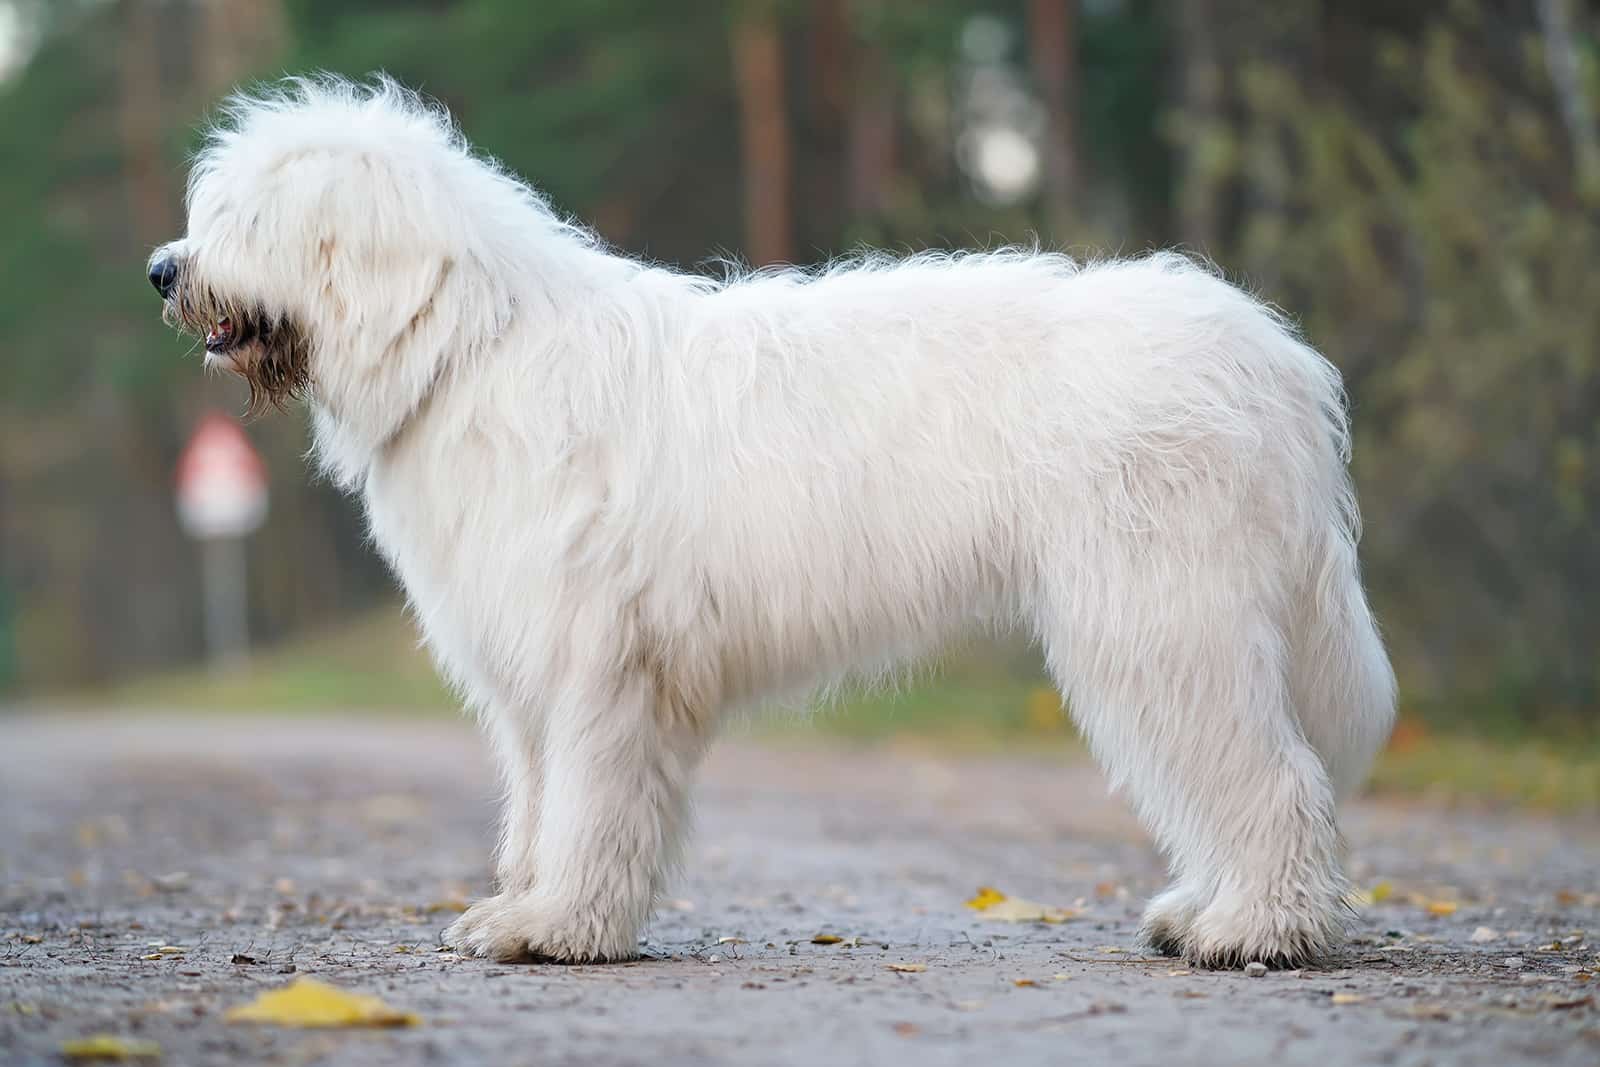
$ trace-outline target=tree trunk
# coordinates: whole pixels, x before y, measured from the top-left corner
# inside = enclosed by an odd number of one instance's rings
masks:
[[[1223,111],[1223,70],[1217,45],[1216,24],[1217,14],[1213,0],[1181,0],[1177,24],[1177,47],[1181,57],[1181,127],[1177,132],[1180,159],[1177,195],[1178,232],[1183,243],[1196,251],[1213,255],[1220,235],[1219,217],[1223,174],[1218,163],[1221,152],[1221,141],[1227,134]]]
[[[852,218],[857,220],[881,217],[885,212],[896,165],[896,142],[895,99],[886,61],[880,49],[872,45],[864,45],[858,49],[855,73],[855,85],[849,123],[849,204]]]
[[[851,20],[849,0],[812,0],[808,25],[809,39],[807,129],[797,166],[796,186],[805,189],[805,212],[796,221],[800,244],[826,245],[834,241],[849,220],[848,202],[850,166],[848,135],[853,97],[853,71],[856,60],[854,31]]]
[[[276,60],[286,35],[282,0],[200,0],[198,13],[198,86],[208,99],[230,90],[240,81]]]
[[[120,105],[118,115],[131,234],[129,244],[135,247],[145,247],[175,234],[175,219],[166,171],[162,140],[165,109],[159,58],[161,13],[154,0],[124,0],[121,13],[123,30],[119,50]]]
[[[1588,195],[1600,194],[1600,142],[1597,138],[1593,105],[1582,84],[1578,40],[1584,36],[1574,24],[1580,16],[1571,0],[1539,0],[1538,13],[1544,40],[1546,66],[1569,138],[1580,188]]]
[[[1076,0],[1029,0],[1028,15],[1030,57],[1035,81],[1045,107],[1047,124],[1043,156],[1043,189],[1046,217],[1061,240],[1075,210],[1079,181],[1075,104],[1076,74]]]
[[[785,108],[784,73],[781,36],[775,11],[768,3],[749,3],[732,25],[731,44],[739,106],[744,186],[744,223],[747,258],[755,265],[792,261],[792,238],[790,212],[790,136]]]

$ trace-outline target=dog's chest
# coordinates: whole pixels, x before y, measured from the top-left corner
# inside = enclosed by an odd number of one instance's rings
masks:
[[[496,447],[470,433],[441,446],[393,449],[372,465],[363,490],[372,538],[404,587],[429,646],[442,669],[476,701],[500,698],[522,687],[561,643],[576,539],[592,529],[605,492],[582,464],[541,462],[525,453]]]

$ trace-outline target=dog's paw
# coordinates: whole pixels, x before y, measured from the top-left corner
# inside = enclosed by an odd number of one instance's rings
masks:
[[[1147,907],[1141,924],[1140,937],[1158,953],[1169,956],[1181,956],[1185,954],[1195,919],[1205,902],[1198,892],[1180,880],[1152,899]]]
[[[444,941],[460,954],[506,962],[604,962],[631,959],[638,955],[637,931],[583,906],[567,907],[530,893],[503,893],[474,903],[444,932]]]
[[[1214,969],[1235,969],[1257,961],[1275,969],[1300,967],[1327,953],[1344,935],[1336,900],[1319,904],[1306,894],[1249,896],[1222,894],[1200,911],[1193,920],[1183,954],[1193,966]]]

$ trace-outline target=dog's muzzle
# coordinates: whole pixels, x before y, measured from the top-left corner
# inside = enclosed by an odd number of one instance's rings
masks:
[[[177,259],[169,256],[152,263],[149,268],[148,277],[151,283],[163,299],[169,298],[178,280],[179,270]]]

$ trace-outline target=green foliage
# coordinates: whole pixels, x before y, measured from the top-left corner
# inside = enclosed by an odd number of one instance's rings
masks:
[[[1367,555],[1379,605],[1413,700],[1431,704],[1471,702],[1483,714],[1513,719],[1571,720],[1592,715],[1600,695],[1600,620],[1577,590],[1594,590],[1600,577],[1593,532],[1600,517],[1600,279],[1600,203],[1583,191],[1536,61],[1496,80],[1482,52],[1492,46],[1468,28],[1440,22],[1415,44],[1390,41],[1383,51],[1389,91],[1414,117],[1397,129],[1381,126],[1336,95],[1306,89],[1292,69],[1253,64],[1243,74],[1248,151],[1258,161],[1254,181],[1277,208],[1254,213],[1238,233],[1236,262],[1273,279],[1273,295],[1302,313],[1307,332],[1348,374],[1357,408],[1357,470],[1368,521]]]
[[[865,242],[909,249],[1042,240],[1083,252],[1176,243],[1198,231],[1227,271],[1290,310],[1345,373],[1355,411],[1367,574],[1410,704],[1441,720],[1466,718],[1503,729],[1593,727],[1600,701],[1600,556],[1593,543],[1600,512],[1600,182],[1567,124],[1595,112],[1600,76],[1593,34],[1576,33],[1581,108],[1553,82],[1534,5],[1329,3],[1075,3],[1074,136],[1081,172],[1066,212],[1037,196],[1000,208],[975,199],[957,163],[963,28],[980,12],[1013,28],[1012,68],[1030,84],[1024,0],[768,0],[782,38],[797,247],[818,258]],[[21,76],[0,87],[0,200],[8,225],[0,256],[0,565],[22,685],[78,683],[198,653],[196,575],[167,503],[172,460],[197,410],[239,404],[231,385],[201,381],[188,347],[159,324],[141,267],[151,245],[177,228],[183,156],[224,81],[319,69],[357,76],[381,69],[449,104],[475,142],[627,250],[692,266],[741,247],[741,108],[729,34],[758,0],[672,4],[649,0],[26,0],[44,43]],[[300,421],[274,419],[251,428],[273,467],[274,517],[256,544],[257,632],[273,637],[369,604],[389,587],[360,543],[359,518],[324,486],[305,485]],[[273,43],[215,70],[215,13],[278,27]],[[129,103],[139,15],[160,21],[144,76],[158,80],[154,117]],[[1214,101],[1187,96],[1203,50],[1220,72]],[[847,25],[837,56],[817,44],[830,14]],[[1204,51],[1179,17],[1198,10],[1210,23]],[[335,669],[306,691],[338,693]],[[853,138],[862,120],[875,132],[867,153]]]

